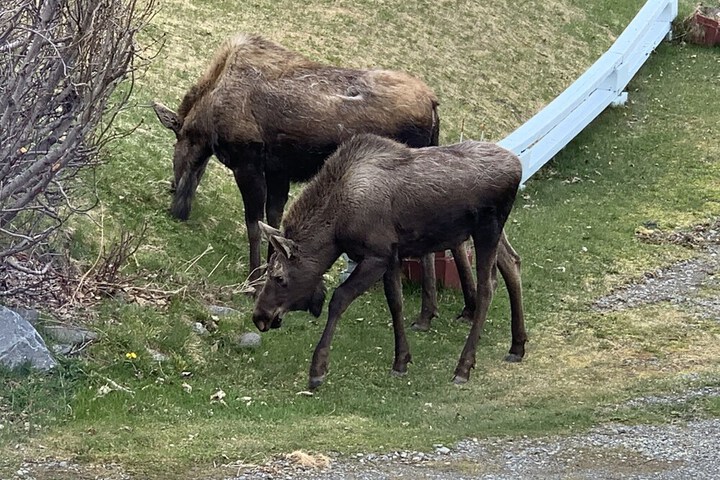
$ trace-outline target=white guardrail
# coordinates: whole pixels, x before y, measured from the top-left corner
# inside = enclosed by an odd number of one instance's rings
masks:
[[[649,0],[607,52],[569,87],[542,110],[512,133],[498,143],[519,156],[523,166],[522,184],[536,172],[566,145],[610,104],[624,104],[628,95],[624,89],[660,42],[670,34],[671,24],[678,12],[678,0]]]

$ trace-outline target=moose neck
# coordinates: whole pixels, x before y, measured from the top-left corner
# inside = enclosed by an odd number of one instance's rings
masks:
[[[297,231],[290,230],[286,233],[288,237],[295,242],[298,248],[297,254],[302,256],[304,266],[309,277],[322,277],[330,268],[339,257],[341,253],[335,241],[334,230],[334,225],[328,225],[325,221],[316,223],[317,228],[309,229],[301,229]]]

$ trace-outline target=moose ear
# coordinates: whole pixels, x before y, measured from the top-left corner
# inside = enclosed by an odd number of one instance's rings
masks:
[[[292,251],[295,245],[293,241],[284,237],[281,232],[277,229],[268,225],[263,222],[258,222],[261,230],[263,234],[268,240],[272,244],[273,248],[289,259],[292,255]]]
[[[272,236],[282,236],[282,232],[279,230],[261,221],[258,222],[262,234],[269,242]]]
[[[182,126],[182,124],[177,114],[173,111],[167,107],[157,102],[153,102],[153,108],[156,114],[162,125],[171,130],[177,135],[179,134]]]

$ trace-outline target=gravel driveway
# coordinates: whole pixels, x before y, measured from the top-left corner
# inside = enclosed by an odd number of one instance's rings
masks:
[[[383,479],[445,479],[450,480],[483,479],[487,480],[534,479],[720,479],[720,418],[673,425],[651,426],[632,426],[610,425],[595,429],[586,434],[564,437],[550,437],[535,439],[506,439],[470,440],[461,442],[446,453],[444,447],[438,447],[434,453],[421,456],[416,452],[401,452],[379,456],[367,455],[335,461],[325,471],[299,470],[290,462],[280,460],[243,474],[232,476],[227,480],[264,479],[327,480],[334,479],[378,480]]]

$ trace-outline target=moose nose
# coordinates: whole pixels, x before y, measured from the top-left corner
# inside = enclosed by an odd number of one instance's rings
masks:
[[[272,321],[272,316],[271,316],[259,309],[255,309],[253,313],[253,321],[259,331],[264,332],[268,331],[271,327]]]
[[[266,332],[269,330],[270,326],[270,322],[263,320],[264,319],[253,318],[253,321],[260,332]]]

